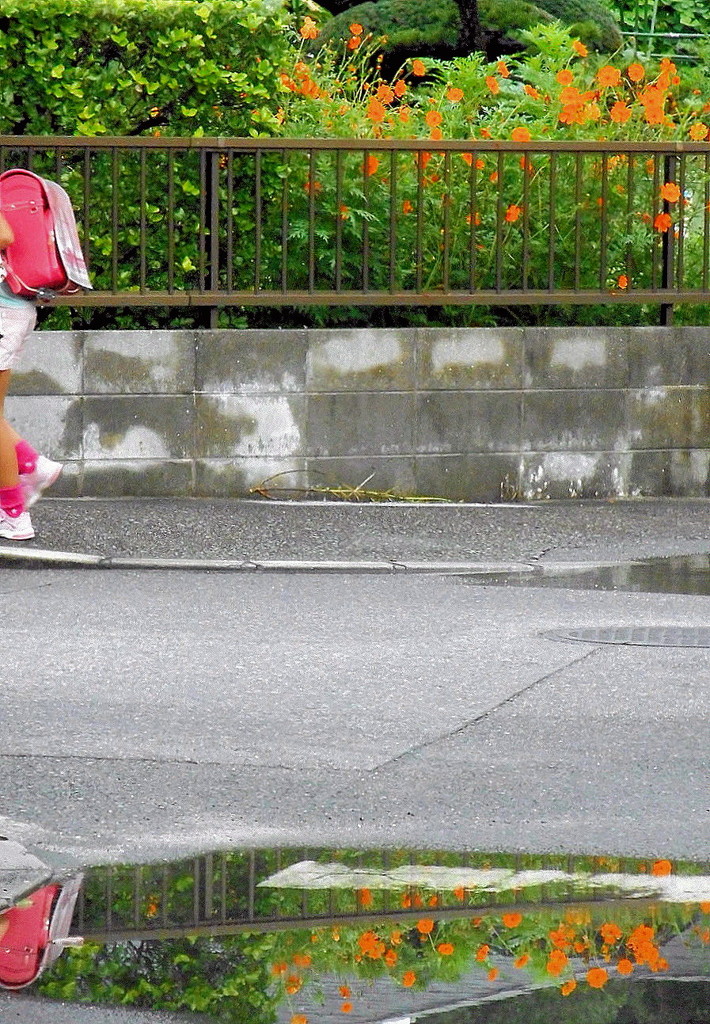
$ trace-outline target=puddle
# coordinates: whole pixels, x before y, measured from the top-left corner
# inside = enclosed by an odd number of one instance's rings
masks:
[[[209,854],[175,863],[89,868],[83,873],[69,933],[84,938],[83,947],[66,949],[32,986],[32,995],[50,999],[187,1013],[186,1020],[232,1024],[326,1024],[337,1021],[446,1024],[573,1024],[707,1024],[710,1020],[710,865],[651,860],[416,851],[261,849]],[[101,1020],[97,1010],[76,1006],[75,1023]]]
[[[467,584],[539,587],[552,587],[568,589],[593,589],[613,591],[710,595],[710,554],[664,557],[613,565],[589,567],[566,566],[562,569],[557,567],[542,567],[533,572],[479,575],[462,577]]]

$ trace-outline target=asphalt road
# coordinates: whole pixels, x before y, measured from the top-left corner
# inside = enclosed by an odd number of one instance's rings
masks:
[[[0,647],[8,671],[3,686],[3,737],[0,752],[0,831],[20,840],[54,864],[138,860],[230,846],[317,844],[618,853],[627,855],[707,858],[710,838],[708,689],[710,648],[621,647],[549,640],[540,633],[563,626],[708,626],[710,597],[686,595],[479,585],[475,577],[430,574],[137,572],[22,569],[5,565],[0,574],[4,613]],[[705,503],[668,521],[669,505],[640,524],[635,513],[603,542],[604,505],[584,513],[597,527],[570,522],[566,532],[546,523],[555,564],[625,557],[630,552],[710,550]],[[529,518],[523,540],[510,520],[479,533],[481,556],[544,558]],[[446,536],[446,521],[428,508],[425,535]],[[350,520],[350,551],[367,547]],[[412,541],[399,519],[397,536]]]

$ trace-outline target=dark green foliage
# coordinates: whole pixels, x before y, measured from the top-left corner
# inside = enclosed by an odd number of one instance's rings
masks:
[[[409,55],[448,57],[461,54],[459,8],[455,0],[380,0],[354,6],[326,22],[320,35],[323,40],[349,38],[348,25],[357,21],[376,38],[386,36],[384,51],[401,59]],[[518,0],[479,0],[479,13],[486,43],[487,55],[492,58],[524,47],[519,33],[535,25],[558,19],[591,48],[612,52],[621,45],[622,39],[612,15],[596,0],[539,0],[534,4]]]
[[[597,0],[537,0],[538,6],[567,26],[574,27],[574,33],[580,36],[585,42],[598,33],[598,46],[600,50],[612,52],[619,48],[623,41],[617,24],[609,9]]]

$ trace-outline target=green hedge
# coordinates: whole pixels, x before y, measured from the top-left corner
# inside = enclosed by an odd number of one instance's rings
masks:
[[[0,65],[2,69],[2,103],[0,107],[0,134],[133,135],[159,131],[167,135],[245,135],[272,130],[277,68],[287,48],[285,0],[118,0],[0,0]]]

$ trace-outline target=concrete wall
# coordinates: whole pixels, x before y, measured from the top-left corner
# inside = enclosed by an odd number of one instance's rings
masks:
[[[367,488],[471,500],[658,495],[710,496],[710,329],[700,328],[488,329],[37,332],[29,342],[5,409],[17,429],[48,454],[69,463],[55,493],[67,496],[164,495],[240,496],[278,472],[280,485],[322,484],[356,486],[370,476]]]

